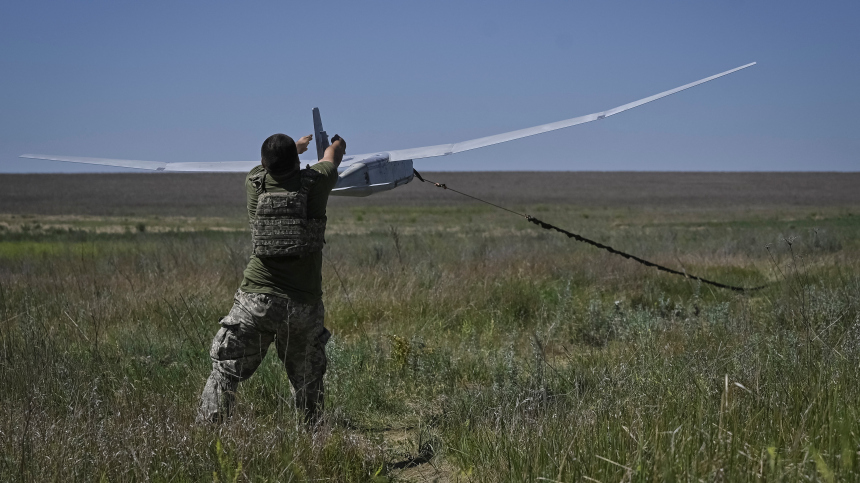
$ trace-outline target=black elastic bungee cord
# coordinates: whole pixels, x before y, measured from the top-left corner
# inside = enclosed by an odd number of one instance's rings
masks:
[[[519,216],[523,217],[530,222],[544,229],[557,231],[577,241],[585,243],[595,247],[637,262],[646,266],[652,267],[658,270],[696,280],[714,286],[739,292],[749,292],[759,290],[767,286],[766,285],[758,286],[749,288],[729,285],[707,279],[672,269],[621,251],[550,224],[536,218],[530,215],[517,212],[490,202],[448,187],[444,184],[425,179],[413,168],[414,175],[421,181],[430,183],[440,188],[448,190]]]

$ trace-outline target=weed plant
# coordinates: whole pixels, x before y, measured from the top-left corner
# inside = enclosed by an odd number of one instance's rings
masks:
[[[165,220],[134,221],[130,229],[111,233],[38,227],[0,231],[0,480],[167,481],[367,481],[438,479],[445,481],[775,481],[860,479],[860,310],[860,218],[844,211],[779,213],[606,210],[559,206],[519,207],[548,221],[657,262],[725,283],[768,286],[750,294],[733,293],[654,271],[476,205],[427,208],[386,206],[331,210],[324,267],[326,323],[334,335],[329,344],[325,426],[309,432],[293,411],[289,383],[273,353],[239,391],[237,412],[230,423],[219,427],[194,425],[196,404],[209,370],[208,348],[219,319],[229,309],[249,252],[247,232],[150,230]]]

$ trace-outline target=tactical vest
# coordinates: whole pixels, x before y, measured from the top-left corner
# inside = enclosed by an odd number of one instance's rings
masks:
[[[326,219],[311,219],[307,218],[308,192],[322,175],[313,169],[305,169],[300,172],[301,186],[297,192],[285,191],[267,192],[265,187],[266,173],[263,174],[257,185],[258,201],[255,217],[252,223],[252,234],[253,254],[259,257],[303,256],[323,249]]]

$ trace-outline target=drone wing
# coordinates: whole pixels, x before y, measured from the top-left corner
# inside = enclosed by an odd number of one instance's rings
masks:
[[[518,139],[534,135],[565,128],[605,118],[687,89],[755,65],[754,62],[657,94],[604,111],[574,118],[509,132],[456,143],[392,151],[389,151],[390,161],[410,160],[454,154]]]
[[[755,65],[753,62],[652,96],[604,111],[574,118],[509,132],[456,143],[392,151],[387,152],[389,161],[403,161],[448,155],[484,147],[602,119],[721,77]],[[249,172],[259,161],[209,162],[188,162],[172,163],[132,160],[26,154],[19,157],[26,158],[93,164],[160,171],[181,172]],[[344,170],[351,164],[365,160],[369,155],[353,155],[344,157],[340,169]],[[314,161],[302,161],[303,165]]]
[[[70,162],[151,170],[169,172],[241,172],[246,173],[256,166],[260,164],[260,161],[237,161],[215,162],[186,162],[170,163],[151,161],[117,159],[61,156],[34,154],[24,154],[19,157],[23,158]]]
[[[22,158],[37,159],[44,160],[69,162],[133,168],[161,171],[166,170],[167,163],[161,162],[134,160],[109,159],[101,158],[79,157],[58,156],[38,154],[23,154],[18,157]]]

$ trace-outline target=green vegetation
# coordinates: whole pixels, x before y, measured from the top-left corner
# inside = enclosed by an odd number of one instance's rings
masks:
[[[454,481],[729,481],[860,480],[860,216],[840,207],[769,210],[596,209],[546,204],[514,207],[618,248],[688,272],[732,284],[770,286],[747,296],[713,288],[643,267],[530,225],[526,221],[479,205],[339,207],[332,209],[324,269],[330,366],[327,378],[327,426],[309,433],[293,413],[288,380],[271,353],[253,378],[240,386],[236,417],[224,427],[200,427],[193,423],[197,399],[209,370],[208,348],[220,317],[228,310],[250,250],[242,219],[68,218],[27,217],[21,224],[7,218],[0,240],[0,480],[343,481],[431,480]]]

